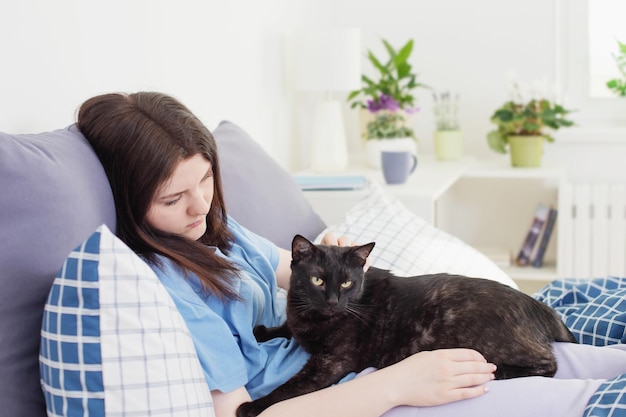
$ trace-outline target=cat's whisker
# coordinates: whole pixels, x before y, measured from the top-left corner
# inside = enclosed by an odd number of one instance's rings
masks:
[[[369,324],[371,318],[372,308],[365,305],[353,304],[347,304],[345,311],[353,316],[365,324]]]
[[[305,299],[297,298],[294,297],[290,302],[290,308],[291,308],[300,313],[307,313],[313,311],[315,311],[315,307],[311,305],[311,303]]]

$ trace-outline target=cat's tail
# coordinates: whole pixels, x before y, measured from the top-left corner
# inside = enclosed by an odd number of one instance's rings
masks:
[[[549,334],[551,334],[556,342],[568,342],[577,343],[577,341],[569,329],[561,319],[554,309],[540,302],[537,305],[541,312],[540,314],[543,319],[542,322]]]

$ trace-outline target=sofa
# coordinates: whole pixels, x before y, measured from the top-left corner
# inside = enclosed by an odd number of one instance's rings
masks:
[[[83,135],[73,125],[62,129],[34,134],[0,134],[0,370],[0,414],[15,417],[44,417],[47,405],[51,415],[145,415],[153,413],[172,416],[212,415],[210,393],[184,323],[150,268],[115,237],[115,212],[111,191],[101,165]],[[328,230],[356,241],[378,243],[371,255],[372,265],[410,275],[441,272],[487,277],[514,287],[515,283],[484,255],[414,215],[410,210],[386,194],[381,186],[370,183],[367,195],[347,212],[343,221],[334,225],[323,224],[289,173],[279,166],[240,126],[224,120],[213,132],[217,142],[227,210],[242,225],[287,249],[296,233],[317,241]],[[83,334],[90,348],[59,359],[56,347],[73,340],[61,320],[54,320],[64,314],[72,320],[69,332],[103,330],[97,334]],[[143,368],[137,370],[122,353],[111,351],[111,334]],[[131,323],[133,334],[110,329],[112,317]],[[568,314],[577,311],[563,302],[567,293],[544,300],[552,305],[566,306]],[[614,326],[611,343],[625,343],[625,330]],[[55,388],[61,379],[53,361],[67,365],[61,380],[68,388]],[[152,336],[141,321],[151,314]],[[157,360],[147,367],[144,358],[150,355]],[[120,377],[129,378],[123,383],[111,382]],[[158,359],[167,352],[172,360]],[[616,293],[616,303],[626,298]],[[104,362],[116,361],[117,369]],[[580,328],[580,334],[591,333],[585,328]],[[152,400],[142,402],[147,392]],[[133,308],[122,310],[124,302]],[[116,293],[110,289],[128,288]],[[607,321],[616,322],[613,314]]]
[[[115,210],[107,178],[96,156],[78,129],[73,125],[63,129],[35,134],[0,134],[0,286],[0,394],[1,415],[16,417],[33,417],[47,415],[41,388],[38,361],[43,309],[55,276],[69,253],[102,224],[115,231]],[[298,195],[300,191],[289,175],[265,153],[241,128],[225,120],[213,131],[219,147],[227,208],[242,224],[284,247],[288,245],[293,234],[298,233],[314,238],[325,226],[304,198],[281,199],[276,196]],[[259,213],[274,213],[260,221]]]

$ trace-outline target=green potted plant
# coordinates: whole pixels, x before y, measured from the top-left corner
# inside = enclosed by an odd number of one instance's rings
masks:
[[[512,87],[512,99],[504,103],[501,107],[497,109],[491,117],[491,122],[497,125],[497,129],[488,133],[487,140],[491,149],[499,153],[505,153],[509,151],[511,155],[511,164],[515,167],[533,167],[540,166],[543,152],[543,141],[553,142],[554,138],[549,134],[548,130],[556,130],[560,128],[572,126],[574,122],[566,118],[571,111],[566,109],[561,105],[539,93],[528,95],[524,93],[517,82],[513,80]]]
[[[362,87],[349,93],[347,101],[351,103],[351,108],[360,108],[365,120],[362,135],[365,140],[369,163],[376,167],[380,167],[380,153],[381,149],[408,150],[416,153],[417,148],[415,135],[410,123],[409,117],[420,110],[415,105],[414,89],[425,86],[417,81],[417,75],[412,72],[412,66],[408,61],[413,49],[413,39],[410,40],[397,51],[387,40],[381,39],[389,57],[384,62],[376,57],[372,51],[368,51],[367,57],[378,73],[377,79],[373,79],[365,75],[361,77]]]
[[[438,160],[446,161],[447,160],[457,160],[462,156],[463,144],[458,115],[458,107],[459,95],[448,92],[443,92],[439,93],[433,92],[433,108],[435,119],[436,128],[434,135],[435,154]]]
[[[621,75],[621,78],[616,78],[609,80],[606,84],[611,91],[619,96],[626,96],[626,44],[619,41],[617,41],[619,49],[619,54],[612,54],[615,61],[618,69]]]

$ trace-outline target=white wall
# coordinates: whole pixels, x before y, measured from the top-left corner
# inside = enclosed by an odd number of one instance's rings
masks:
[[[381,37],[398,46],[411,37],[416,41],[412,62],[421,82],[438,89],[456,90],[461,94],[461,121],[469,153],[491,155],[484,136],[492,127],[488,118],[507,97],[506,74],[513,69],[523,81],[544,77],[555,82],[556,64],[555,2],[546,0],[436,0],[297,0],[125,0],[22,0],[0,4],[0,130],[17,133],[54,129],[72,123],[76,109],[83,100],[94,94],[112,91],[161,90],[179,97],[212,129],[223,119],[230,119],[243,127],[286,167],[296,169],[306,162],[309,114],[314,98],[292,92],[288,62],[291,55],[285,37],[296,28],[337,27],[357,27],[361,29],[363,47],[382,55]],[[433,117],[430,108],[431,96],[426,89],[416,92],[422,110],[415,119],[422,150],[432,150]],[[350,149],[356,153],[361,150],[356,113],[345,108]],[[369,63],[363,60],[363,72],[372,73]]]
[[[397,47],[411,37],[416,41],[411,61],[420,81],[436,89],[458,91],[461,96],[461,122],[470,152],[480,154],[488,153],[485,136],[492,126],[489,122],[490,115],[507,97],[507,72],[514,70],[520,78],[528,80],[545,77],[554,82],[555,68],[555,25],[554,2],[543,0],[516,1],[508,0],[440,0],[436,1],[410,0],[362,1],[358,0],[320,0],[302,2],[307,9],[304,15],[312,21],[332,25],[361,27],[364,47],[381,56],[386,56],[380,38],[385,38]],[[429,90],[421,90],[416,93],[422,110],[415,119],[416,129],[421,149],[432,150],[433,115],[430,109],[431,98]],[[349,120],[350,135],[353,147],[359,143],[355,120]],[[363,67],[366,73],[374,74],[370,64],[364,60]]]
[[[284,163],[288,158],[287,138],[290,127],[290,108],[286,104],[282,43],[279,33],[291,29],[282,23],[290,24],[293,13],[286,10],[287,0],[265,0],[261,2],[246,0],[213,1],[195,0],[54,0],[22,0],[0,3],[0,130],[14,133],[33,132],[59,128],[73,122],[76,109],[87,98],[96,94],[115,91],[160,90],[178,97],[212,129],[223,119],[229,119],[241,125]]]

